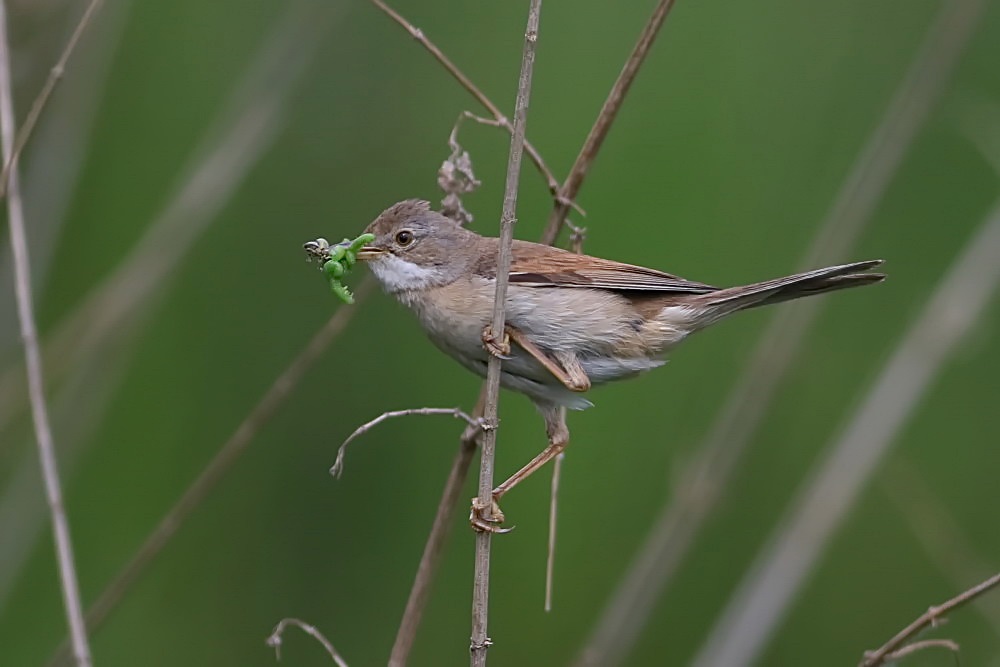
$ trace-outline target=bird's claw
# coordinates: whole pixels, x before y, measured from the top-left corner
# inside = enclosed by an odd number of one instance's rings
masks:
[[[482,336],[482,340],[485,348],[490,354],[503,360],[511,359],[510,354],[511,350],[509,333],[505,330],[502,337],[499,338],[493,334],[491,326],[487,326],[483,331]]]
[[[489,506],[482,504],[478,497],[474,497],[472,501],[469,520],[474,530],[478,532],[486,532],[496,534],[501,534],[511,532],[513,528],[503,528],[499,526],[505,519],[504,515],[499,506],[497,501],[494,497]]]

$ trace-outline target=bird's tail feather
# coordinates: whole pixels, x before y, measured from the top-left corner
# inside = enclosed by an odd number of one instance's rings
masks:
[[[866,273],[871,269],[882,264],[882,260],[869,260],[824,268],[753,284],[718,290],[691,299],[691,303],[701,311],[699,318],[706,320],[700,324],[706,325],[733,312],[749,308],[772,304],[827,292],[881,282],[886,278],[883,273]]]

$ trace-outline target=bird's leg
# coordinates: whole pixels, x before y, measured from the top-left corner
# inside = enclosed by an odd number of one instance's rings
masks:
[[[575,392],[583,392],[588,390],[591,385],[590,380],[578,359],[575,353],[566,351],[554,352],[554,358],[543,351],[537,346],[522,332],[518,329],[509,325],[504,329],[507,337],[528,353],[545,368],[568,389]]]
[[[564,385],[568,389],[575,392],[584,392],[590,389],[591,385],[590,379],[579,360],[575,352],[569,351],[556,351],[555,356],[562,366],[565,371],[564,375],[555,375]]]
[[[504,521],[504,516],[498,505],[499,499],[518,484],[527,478],[564,450],[568,443],[569,433],[566,423],[566,407],[549,404],[537,405],[544,418],[549,442],[548,446],[527,464],[500,485],[493,489],[491,506],[487,508],[483,506],[474,497],[469,521],[476,530],[498,533],[508,532],[512,529],[501,529],[498,524]]]

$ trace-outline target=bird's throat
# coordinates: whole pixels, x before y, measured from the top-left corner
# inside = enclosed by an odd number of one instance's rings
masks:
[[[441,277],[438,270],[433,267],[424,267],[392,254],[387,253],[376,259],[369,262],[370,268],[385,290],[390,293],[425,289],[441,283]]]

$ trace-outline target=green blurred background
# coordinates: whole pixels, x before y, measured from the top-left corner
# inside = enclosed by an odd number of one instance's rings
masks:
[[[91,603],[317,329],[342,306],[303,257],[303,240],[354,236],[387,205],[409,196],[440,200],[435,181],[452,124],[461,110],[483,111],[413,40],[365,1],[109,1],[91,26],[26,154],[23,175],[40,325],[47,336],[70,331],[45,360],[83,599]],[[350,323],[92,638],[97,665],[271,665],[275,658],[263,641],[280,618],[294,615],[318,626],[354,666],[385,664],[461,426],[446,417],[387,422],[355,444],[340,482],[327,475],[339,443],[356,425],[386,410],[420,406],[472,406],[480,383],[429,345],[404,309],[377,293],[359,305]],[[588,251],[724,286],[793,273],[943,4],[939,0],[765,2],[678,2],[582,190]],[[987,215],[1000,189],[1000,3],[986,3],[962,56],[855,247],[836,261],[884,256],[891,279],[881,287],[831,296],[712,517],[647,623],[626,665],[688,664],[808,473],[850,417],[946,269]],[[1000,307],[993,303],[940,375],[830,544],[757,665],[851,665],[922,611],[1000,566],[998,416]],[[491,665],[567,665],[573,660],[662,505],[671,497],[773,312],[753,311],[693,339],[661,371],[592,393],[596,408],[571,416],[572,442],[564,468],[554,612],[542,612],[549,475],[541,474],[504,501],[516,531],[494,541]],[[43,665],[66,633],[24,391],[5,233],[0,358],[0,665]],[[560,178],[565,175],[653,3],[576,0],[544,3],[528,134]],[[513,103],[527,3],[398,1],[394,6],[424,30],[505,110]],[[473,547],[463,503],[412,659],[413,665],[458,665],[467,662]],[[18,114],[22,118],[85,2],[8,2]],[[496,233],[509,139],[499,130],[467,124],[461,134],[484,187],[465,200],[483,233]],[[545,444],[541,422],[525,398],[504,395],[497,475],[513,471]],[[965,609],[940,633],[962,643],[962,665],[1000,664],[1000,606]],[[537,240],[551,206],[543,180],[525,163],[516,236]],[[282,654],[286,665],[331,665],[318,643],[292,630]],[[107,279],[124,275],[119,292],[80,316],[78,310]],[[912,658],[913,665],[954,665],[941,650]],[[200,161],[222,142],[231,148],[206,168]]]

